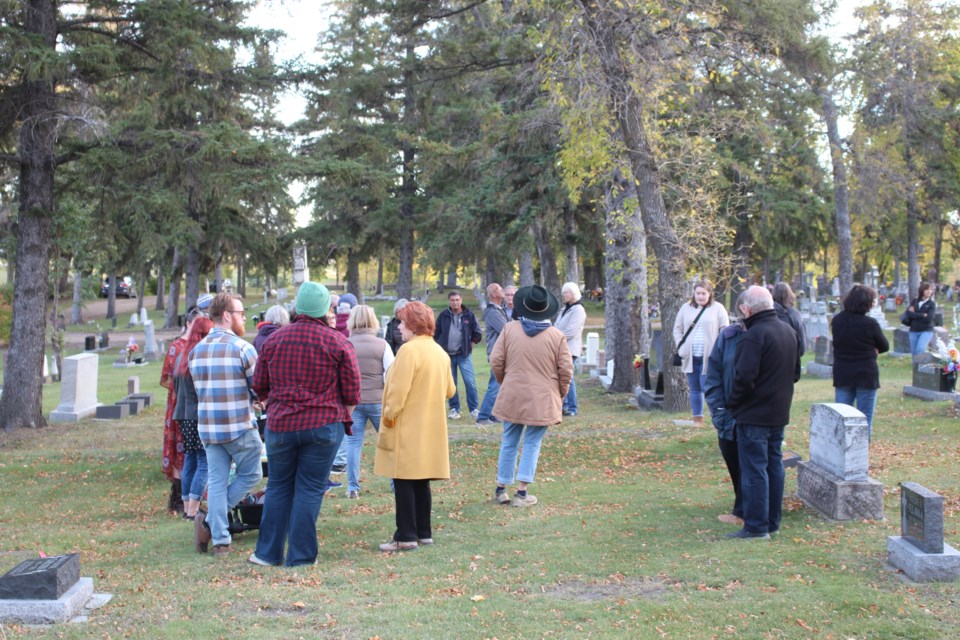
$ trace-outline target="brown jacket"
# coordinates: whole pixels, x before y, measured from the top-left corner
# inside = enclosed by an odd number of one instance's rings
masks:
[[[557,328],[549,327],[532,337],[526,334],[520,320],[506,324],[495,344],[490,357],[491,368],[501,387],[492,413],[502,420],[519,424],[538,426],[546,426],[560,423],[562,414],[562,399],[566,395],[573,373],[572,359],[565,336]]]

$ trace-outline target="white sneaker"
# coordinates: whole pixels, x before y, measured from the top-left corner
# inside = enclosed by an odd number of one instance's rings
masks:
[[[461,418],[461,416],[460,412],[456,409],[451,409],[449,413],[448,414],[448,419],[455,420],[457,420]]]
[[[528,507],[534,505],[538,503],[537,497],[533,495],[528,493],[526,496],[522,497],[516,494],[510,504],[514,507]]]
[[[471,417],[475,420],[477,419],[479,414],[479,410],[478,409],[474,409],[474,410],[470,412]]]

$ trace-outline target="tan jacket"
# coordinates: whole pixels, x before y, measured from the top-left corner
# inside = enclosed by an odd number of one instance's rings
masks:
[[[730,324],[727,312],[723,305],[715,300],[705,308],[699,322],[704,332],[704,345],[703,366],[700,374],[706,374],[707,364],[715,342],[721,329]],[[700,312],[700,308],[694,307],[688,303],[684,303],[678,311],[673,328],[674,344],[679,343]],[[692,337],[688,336],[686,340],[679,350],[683,363],[682,368],[683,373],[692,373]],[[664,358],[669,362],[673,354],[664,354]]]
[[[566,395],[573,373],[572,358],[564,334],[552,326],[532,337],[526,335],[520,321],[514,321],[505,326],[491,353],[490,364],[495,377],[501,386],[493,411],[494,415],[502,420],[524,425],[545,426],[561,423],[562,399]]]
[[[374,464],[374,474],[391,478],[415,480],[424,479],[445,479],[450,478],[446,402],[456,391],[451,372],[450,358],[431,336],[415,336],[400,348],[394,361],[388,370],[383,394],[381,427],[379,432]]]

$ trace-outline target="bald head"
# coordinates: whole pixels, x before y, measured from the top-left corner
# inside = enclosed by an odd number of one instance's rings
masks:
[[[486,287],[486,295],[488,300],[495,305],[500,305],[503,300],[503,290],[498,283],[492,283]]]
[[[774,308],[774,304],[772,296],[766,288],[754,285],[746,290],[742,295],[741,309],[745,317],[749,317],[758,312],[766,310],[770,310]]]

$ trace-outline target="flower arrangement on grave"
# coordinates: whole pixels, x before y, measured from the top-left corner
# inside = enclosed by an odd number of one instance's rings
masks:
[[[636,354],[633,359],[633,366],[635,369],[639,369],[643,367],[643,354]]]
[[[956,374],[960,369],[960,352],[952,339],[946,344],[938,337],[936,343],[937,355],[942,363],[942,371],[946,374]]]
[[[136,342],[132,336],[131,336],[127,344],[124,349],[126,353],[126,358],[127,362],[131,361],[133,354],[139,351],[139,346]]]

